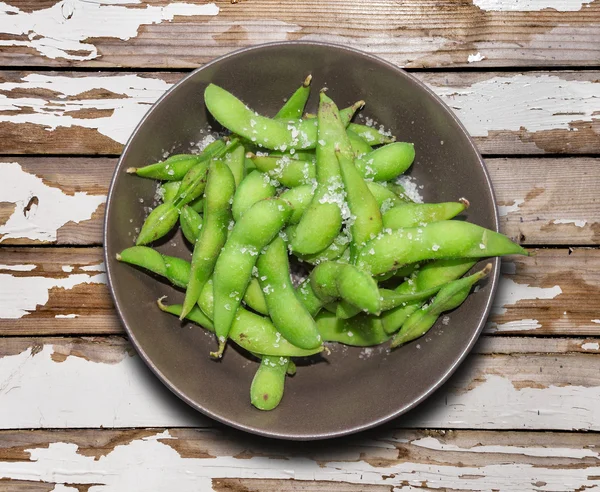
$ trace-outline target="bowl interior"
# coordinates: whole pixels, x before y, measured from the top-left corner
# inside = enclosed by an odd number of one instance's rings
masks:
[[[495,272],[485,284],[451,315],[449,325],[437,324],[425,338],[388,354],[385,347],[365,349],[333,345],[331,354],[312,364],[299,367],[296,376],[287,379],[284,399],[276,411],[260,412],[249,403],[249,387],[257,366],[230,345],[222,362],[214,362],[207,353],[216,347],[212,336],[193,324],[180,324],[176,318],[158,310],[154,301],[165,294],[171,303],[182,301],[183,293],[133,267],[115,262],[115,253],[134,244],[135,228],[141,227],[145,214],[144,207],[152,204],[156,188],[155,182],[130,176],[124,169],[162,160],[164,153],[189,152],[206,134],[207,124],[213,123],[203,104],[203,90],[211,81],[231,91],[257,111],[272,116],[310,72],[313,76],[313,89],[308,108],[315,112],[319,87],[328,86],[330,96],[342,108],[362,98],[368,103],[361,113],[385,125],[400,140],[415,142],[416,159],[409,173],[416,178],[425,201],[447,201],[467,197],[472,205],[463,218],[488,228],[497,229],[494,197],[485,168],[469,137],[447,108],[414,78],[383,61],[366,54],[330,45],[302,43],[283,43],[247,49],[222,58],[190,74],[155,105],[133,135],[122,156],[110,192],[106,219],[105,242],[109,279],[118,312],[136,348],[148,364],[173,391],[197,409],[225,423],[259,434],[296,439],[311,439],[345,434],[375,425],[403,413],[430,394],[458,365],[477,337],[487,314],[495,286],[498,261],[494,260]],[[189,259],[191,248],[177,232],[157,245],[161,252]]]

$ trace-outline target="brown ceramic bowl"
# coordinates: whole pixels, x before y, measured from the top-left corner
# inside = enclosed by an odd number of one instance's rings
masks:
[[[328,438],[357,432],[396,418],[426,399],[453,373],[475,343],[487,317],[497,284],[499,260],[493,260],[494,272],[478,293],[470,296],[460,308],[451,313],[449,326],[438,323],[426,337],[388,354],[382,346],[371,351],[335,345],[331,354],[312,364],[299,366],[296,376],[287,379],[284,399],[278,408],[270,412],[257,411],[249,402],[249,388],[257,366],[230,345],[221,363],[210,359],[208,353],[215,348],[215,339],[201,328],[188,324],[180,325],[178,319],[158,310],[154,301],[165,294],[171,303],[182,301],[182,292],[136,268],[116,262],[114,254],[131,245],[135,227],[140,227],[144,218],[144,205],[152,203],[156,183],[126,174],[125,169],[161,160],[165,151],[183,153],[202,137],[201,131],[211,120],[203,102],[203,90],[211,81],[231,91],[257,111],[272,116],[286,98],[310,72],[313,76],[313,92],[307,108],[315,112],[319,87],[328,86],[330,96],[342,107],[363,98],[367,103],[363,113],[388,127],[401,140],[414,142],[417,156],[410,172],[424,187],[422,192],[426,201],[446,201],[466,197],[472,202],[465,219],[497,231],[498,221],[493,191],[485,166],[472,140],[450,110],[423,84],[406,72],[374,56],[347,48],[323,43],[293,42],[264,45],[241,50],[220,58],[194,71],[170,89],[149,111],[134,132],[121,157],[110,188],[105,221],[105,250],[109,284],[118,313],[138,353],[165,385],[194,408],[219,421],[256,434],[280,438],[303,440]],[[191,251],[178,232],[157,246],[161,252],[188,258]]]

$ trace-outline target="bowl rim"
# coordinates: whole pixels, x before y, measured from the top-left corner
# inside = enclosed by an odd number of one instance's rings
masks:
[[[348,427],[344,429],[325,433],[296,433],[274,432],[240,423],[225,416],[215,413],[190,398],[159,369],[140,345],[133,330],[125,321],[121,306],[112,284],[112,259],[107,256],[108,220],[112,206],[112,195],[125,158],[133,141],[139,130],[163,102],[168,99],[173,92],[200,71],[224,60],[241,54],[278,46],[316,46],[345,51],[371,59],[386,66],[401,76],[409,79],[438,103],[440,109],[450,117],[466,137],[472,152],[474,152],[482,169],[487,189],[492,197],[493,213],[493,230],[499,232],[499,220],[497,202],[492,182],[484,161],[472,137],[463,124],[445,102],[423,82],[409,72],[376,55],[357,49],[333,43],[317,41],[279,41],[259,44],[235,50],[216,58],[192,71],[174,84],[155,101],[136,126],[124,146],[112,176],[107,196],[103,226],[103,256],[106,266],[107,284],[115,309],[131,343],[140,357],[146,365],[169,390],[197,411],[210,418],[239,430],[265,437],[286,440],[305,441],[331,439],[348,435],[374,428],[401,416],[427,399],[444,384],[463,362],[474,346],[480,335],[490,313],[499,282],[500,268],[500,258],[496,257],[489,260],[493,265],[493,272],[489,279],[490,291],[477,327],[463,349],[436,382],[420,395],[396,410],[365,424]]]

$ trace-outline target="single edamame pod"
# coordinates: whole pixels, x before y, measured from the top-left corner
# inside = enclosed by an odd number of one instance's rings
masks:
[[[225,163],[229,168],[234,178],[236,189],[245,176],[245,150],[243,146],[239,145],[234,149],[230,152],[225,155],[224,160]]]
[[[336,260],[340,259],[347,249],[351,240],[343,230],[333,241],[328,247],[318,253],[310,255],[303,255],[295,253],[295,256],[302,261],[313,265],[317,265],[323,262],[328,261]],[[295,226],[291,226],[286,231],[291,229]]]
[[[188,205],[187,205],[182,208],[179,218],[181,229],[184,236],[193,246],[199,238],[203,222],[202,216],[195,211]]]
[[[340,319],[330,312],[324,311],[317,315],[316,319],[317,327],[324,341],[331,342],[336,342],[352,346],[366,347],[378,345],[387,341],[390,337],[383,329],[380,320],[376,317],[363,314],[359,314],[351,320]]]
[[[235,182],[230,170],[225,164],[218,160],[212,160],[205,194],[204,221],[199,237],[195,244],[192,259],[191,272],[183,306],[182,318],[189,312],[196,303],[205,284],[212,274],[217,258],[227,238],[228,227],[231,220],[231,202],[235,188]]]
[[[253,379],[250,390],[250,400],[253,406],[260,410],[267,411],[272,410],[277,407],[283,397],[285,380],[289,363],[289,359],[284,357],[279,357],[263,356],[259,367]]]
[[[237,312],[229,334],[230,340],[249,352],[264,355],[290,357],[307,357],[321,352],[323,348],[308,350],[301,349],[292,345],[279,334],[269,319],[240,308]],[[211,319],[197,305],[185,317],[214,333],[214,329]],[[179,317],[182,311],[182,305],[165,305],[159,300],[159,307],[164,311]]]
[[[361,156],[369,153],[373,151],[373,148],[361,137],[350,129],[345,129],[350,142],[355,157]]]
[[[181,181],[167,181],[159,185],[159,196],[161,196],[163,203],[172,202],[177,195],[178,190],[181,184]]]
[[[528,255],[527,251],[504,235],[471,223],[460,221],[447,220],[435,222],[419,227],[405,228],[383,234],[368,242],[358,255],[357,265],[375,275],[384,273],[398,268],[406,264],[413,263],[428,259],[447,258],[476,258],[517,254]]]
[[[312,183],[316,177],[315,164],[311,161],[307,161],[292,159],[287,155],[279,156],[258,156],[248,152],[247,157],[251,159],[259,170],[267,174],[273,179],[279,182],[288,188],[292,188],[300,185]]]
[[[263,315],[268,315],[269,313],[267,305],[263,291],[257,278],[252,277],[249,283],[243,298],[244,303],[252,309]]]
[[[156,207],[148,216],[145,220],[140,232],[136,240],[136,245],[144,245],[154,241],[166,235],[175,225],[179,217],[179,208],[172,202],[166,202]]]
[[[443,259],[434,261],[426,264],[414,272],[408,280],[404,282],[393,291],[399,295],[421,292],[440,287],[460,277],[470,270],[475,263],[475,260],[458,258],[459,259]],[[402,325],[409,316],[423,305],[425,300],[408,302],[405,307],[402,305],[382,313],[381,317],[384,330],[389,334],[396,332]]]
[[[407,203],[409,200],[394,193],[394,191],[379,183],[371,181],[367,181],[367,186],[377,202],[382,213],[393,207]]]
[[[243,214],[256,203],[264,199],[269,198],[274,196],[276,192],[276,187],[271,184],[271,180],[267,175],[257,171],[252,171],[244,178],[238,187],[233,198],[232,211],[234,220],[239,221]]]
[[[312,288],[310,278],[307,278],[297,287],[296,292],[297,296],[300,301],[306,308],[311,315],[311,316],[315,317],[324,305],[323,301],[315,294]]]
[[[398,176],[406,171],[414,161],[415,152],[413,143],[399,142],[395,142],[379,148],[365,155],[355,159],[355,165],[363,177],[377,181],[388,181],[394,179]]]
[[[466,299],[472,287],[475,283],[488,275],[492,268],[492,264],[488,263],[484,269],[470,276],[453,281],[443,286],[430,304],[415,312],[407,319],[400,330],[394,337],[391,344],[392,349],[408,342],[424,335],[435,323],[442,313],[459,307]]]
[[[176,257],[164,255],[151,248],[143,246],[135,246],[126,249],[115,255],[118,261],[141,267],[163,277],[165,277],[174,285],[178,287],[185,288],[189,280],[190,270],[190,263],[185,260]]]
[[[420,204],[416,203],[405,204],[394,207],[386,211],[383,215],[383,226],[393,230],[406,227],[412,227],[442,220],[448,220],[453,218],[468,208],[469,202],[465,198],[461,198],[456,202],[448,202],[431,204],[427,203]]]
[[[308,185],[303,185],[286,190],[280,196],[280,198],[284,199],[292,205],[293,211],[288,224],[294,225],[299,222],[304,212],[312,200],[313,192],[312,186]]]
[[[215,311],[214,318],[215,330],[219,343],[218,351],[210,354],[215,357],[221,357],[224,350],[227,336],[239,305],[252,275],[252,270],[262,249],[266,247],[283,227],[291,215],[292,211],[291,207],[286,201],[279,198],[274,198],[257,202],[248,210],[234,226],[228,239],[221,251],[215,265],[214,282]]]
[[[383,132],[383,128],[378,129],[374,127],[355,123],[351,123],[348,125],[348,129],[355,133],[365,140],[368,144],[372,146],[392,143],[396,141],[395,137],[387,135]]]
[[[292,119],[301,119],[305,106],[310,94],[310,84],[313,76],[309,74],[301,86],[289,98],[275,116],[275,119],[289,120]]]
[[[297,297],[290,279],[290,275],[286,244],[281,237],[276,237],[259,256],[257,263],[260,284],[264,292],[269,314],[277,330],[289,341],[296,346],[307,349],[312,349],[321,345],[321,339],[312,316]]]

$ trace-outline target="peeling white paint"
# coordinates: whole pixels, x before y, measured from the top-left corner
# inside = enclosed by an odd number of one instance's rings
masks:
[[[68,273],[73,271],[74,267],[72,266],[66,265],[64,265],[61,267],[62,271],[63,271]]]
[[[216,16],[220,10],[214,3],[200,4],[173,2],[163,6],[147,5],[143,8],[138,7],[134,8],[113,4],[140,3],[139,0],[133,2],[115,1],[63,0],[48,8],[26,12],[0,1],[0,28],[5,38],[12,34],[14,38],[0,40],[0,46],[26,46],[34,49],[42,55],[53,59],[60,58],[80,61],[93,59],[101,56],[97,48],[90,40],[94,38],[109,38],[127,40],[137,36],[139,28],[143,25],[157,24],[173,20],[175,16]]]
[[[520,300],[554,299],[563,292],[559,284],[548,288],[536,287],[532,287],[527,284],[518,284],[512,278],[506,277],[501,277],[497,293],[493,305],[492,312],[495,314],[504,314],[507,310],[507,306],[516,305]],[[529,320],[536,322],[538,320]]]
[[[581,348],[584,350],[599,350],[600,348],[600,344],[596,342],[589,342],[582,344]]]
[[[0,274],[0,319],[17,319],[29,314],[48,302],[50,289],[54,288],[71,289],[76,286],[86,283],[106,283],[106,276],[103,272],[95,275],[85,274],[73,274],[63,278],[57,278],[34,276],[15,276],[8,274]]]
[[[480,54],[482,53],[477,52],[476,54],[472,54],[468,55],[468,63],[472,63],[482,61],[487,58],[483,55]]]
[[[28,74],[19,81],[0,83],[0,90],[5,91],[35,89],[44,89],[56,92],[57,96],[50,99],[27,97],[10,98],[0,94],[0,122],[25,123],[40,125],[51,131],[59,127],[70,127],[74,126],[93,129],[121,144],[125,143],[141,119],[156,100],[173,85],[160,79],[140,76],[133,74],[102,77],[88,75],[81,77],[73,77],[39,74]],[[111,92],[122,97],[96,99],[86,97],[76,100],[76,96],[96,89]],[[77,112],[87,110],[108,110],[112,113],[107,116],[91,118],[77,117]]]
[[[519,131],[523,128],[530,132],[558,129],[568,130],[572,121],[597,121],[600,110],[599,84],[595,82],[576,80],[565,80],[553,75],[518,75],[495,77],[475,83],[468,87],[442,87],[432,86],[433,90],[455,111],[472,136],[487,137],[491,130],[502,130]]]
[[[493,322],[488,324],[488,332],[492,333],[501,332],[506,332],[523,331],[534,330],[543,326],[535,319],[522,319],[499,324]]]
[[[590,457],[593,458],[600,458],[600,454],[590,449],[561,448],[549,447],[529,447],[515,446],[483,445],[479,444],[467,448],[441,442],[433,437],[429,436],[420,439],[412,440],[411,444],[428,449],[442,451],[462,452],[473,453],[521,455],[535,457],[551,458],[556,457],[581,459]]]
[[[573,224],[577,227],[583,228],[587,223],[587,221],[586,220],[566,219],[555,219],[551,223],[558,224]]]
[[[35,270],[37,266],[33,264],[21,265],[6,265],[2,264],[1,266],[0,264],[0,270],[17,271],[30,271]]]
[[[518,211],[520,207],[525,201],[524,199],[515,199],[511,205],[499,205],[498,208],[498,213],[500,217],[506,216],[511,213]]]
[[[40,178],[24,171],[18,163],[14,162],[10,163],[0,162],[0,199],[4,202],[14,203],[16,207],[7,222],[0,226],[0,242],[9,239],[19,239],[24,238],[47,242],[56,241],[58,229],[69,222],[78,223],[82,221],[89,220],[96,209],[107,200],[105,195],[89,195],[85,192],[77,192],[72,195],[65,194],[60,188],[49,186]],[[29,212],[23,211],[34,197],[37,197],[37,204],[31,203]]]
[[[592,319],[591,322],[593,323],[600,324],[600,319]]]
[[[66,315],[61,314],[57,314],[56,316],[55,314],[55,318],[60,319],[70,319],[79,317],[79,315],[77,314],[64,314]]]
[[[106,263],[102,262],[101,263],[92,265],[88,265],[80,267],[81,270],[86,271],[94,271],[105,272],[106,270],[105,264]]]
[[[473,0],[473,4],[485,11],[538,11],[546,9],[553,9],[561,12],[572,11],[580,11],[583,5],[588,6],[594,0]]]

